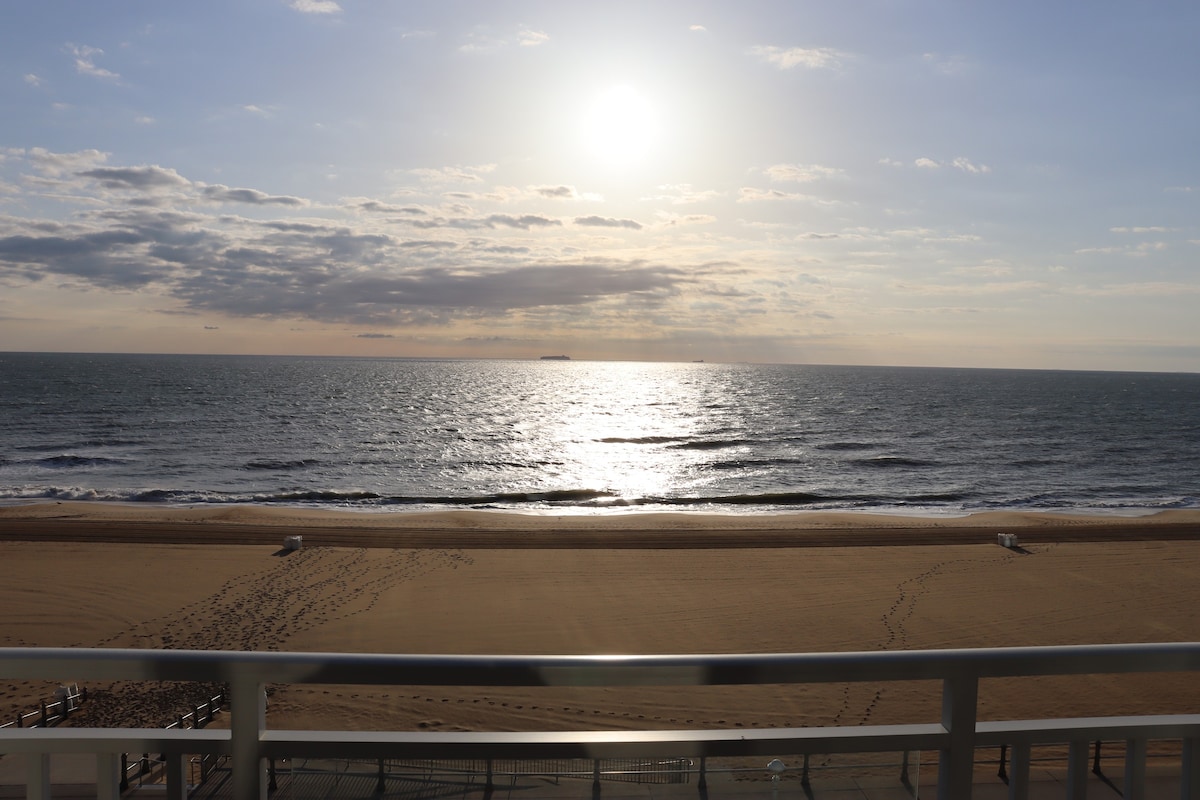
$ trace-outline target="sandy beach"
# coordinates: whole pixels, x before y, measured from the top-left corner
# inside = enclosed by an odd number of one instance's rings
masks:
[[[838,514],[779,516],[692,515],[530,516],[485,512],[430,514],[345,514],[276,508],[165,508],[110,504],[45,503],[0,508],[0,557],[7,568],[0,584],[0,645],[418,653],[553,654],[800,652],[1200,640],[1200,512],[1170,512],[1134,518],[1002,513],[932,519]],[[268,723],[274,727],[344,726],[403,729],[539,729],[847,724],[936,720],[939,697],[935,686],[892,684],[880,686],[758,687],[687,690],[504,690],[343,687],[281,688],[273,692]],[[1111,676],[988,682],[981,689],[981,715],[991,718],[1193,711],[1200,703],[1200,687],[1191,675],[1131,679]],[[96,685],[81,722],[163,725],[180,712],[181,689]],[[0,680],[0,718],[32,709],[54,686]],[[284,555],[283,537],[303,534],[303,549]],[[1001,531],[1019,535],[1018,551],[996,546]]]

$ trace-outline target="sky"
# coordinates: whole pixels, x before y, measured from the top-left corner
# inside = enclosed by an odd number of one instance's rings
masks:
[[[1193,2],[858,0],[566,2],[327,0],[81,1],[5,0],[0,59],[0,350],[520,358],[562,353],[578,358],[1175,371],[1200,372],[1200,47],[1200,6]]]

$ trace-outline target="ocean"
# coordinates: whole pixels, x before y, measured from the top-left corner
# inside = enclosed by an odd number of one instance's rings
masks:
[[[688,363],[0,353],[0,503],[56,500],[172,504],[264,504],[386,512],[471,508],[556,514],[679,511],[744,514],[828,510],[935,515],[993,510],[1046,511],[1132,515],[1200,505],[1200,375],[1134,373]]]

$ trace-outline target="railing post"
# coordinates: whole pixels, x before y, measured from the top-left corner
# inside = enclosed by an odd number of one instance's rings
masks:
[[[241,800],[267,800],[267,786],[265,761],[262,757],[261,736],[265,729],[266,711],[264,687],[255,677],[235,672],[230,682],[231,718],[230,722],[231,740],[233,796]]]
[[[51,796],[50,771],[50,753],[27,753],[25,756],[27,761],[26,800],[50,800]]]
[[[166,797],[170,800],[187,800],[188,789],[185,777],[185,766],[187,757],[182,754],[165,754],[166,764]]]
[[[120,755],[113,753],[99,753],[95,756],[97,760],[96,775],[96,791],[98,800],[118,800],[121,793],[119,770],[121,766]]]
[[[1027,800],[1029,793],[1030,781],[1031,746],[1027,741],[1013,744],[1010,762],[1010,770],[1008,780],[1008,800]]]
[[[1181,785],[1180,792],[1181,800],[1200,800],[1200,738],[1193,738],[1183,739],[1181,770]]]
[[[1086,800],[1088,775],[1088,742],[1084,740],[1077,740],[1069,742],[1068,759],[1067,792],[1068,800]]]
[[[949,745],[939,752],[938,800],[966,800],[971,797],[972,790],[978,679],[975,675],[960,675],[943,679],[942,724],[949,734]]]
[[[1131,739],[1126,742],[1125,764],[1122,795],[1125,800],[1144,800],[1145,796],[1147,741],[1143,739]]]

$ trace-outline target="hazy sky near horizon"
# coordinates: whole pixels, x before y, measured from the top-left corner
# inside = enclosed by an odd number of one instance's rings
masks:
[[[236,0],[99,3],[9,0],[0,40],[0,350],[524,357],[566,352],[573,357],[1200,371],[1200,48],[1200,7],[1191,2],[799,2],[369,2],[365,0]]]

